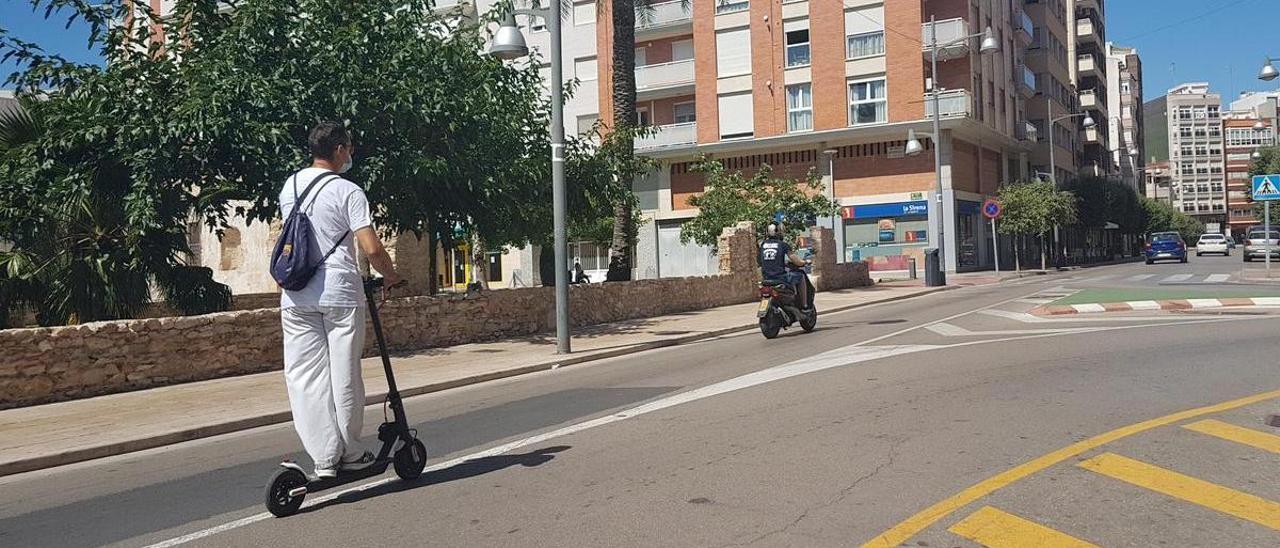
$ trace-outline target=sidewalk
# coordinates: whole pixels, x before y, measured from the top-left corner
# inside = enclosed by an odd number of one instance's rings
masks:
[[[0,411],[0,476],[18,473],[152,448],[291,420],[283,378],[279,371],[199,382],[58,403]],[[679,314],[575,329],[573,355],[565,357],[555,355],[554,335],[545,335],[489,343],[430,349],[409,355],[392,357],[399,386],[406,397],[661,347],[677,345],[755,327],[755,302]],[[815,304],[824,313],[917,296],[939,290],[912,284],[888,284],[819,293]],[[369,405],[382,403],[387,387],[379,358],[365,359],[363,364]]]

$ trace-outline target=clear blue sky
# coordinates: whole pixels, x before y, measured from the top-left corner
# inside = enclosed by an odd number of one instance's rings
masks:
[[[1225,98],[1235,97],[1241,90],[1276,89],[1280,84],[1266,86],[1255,77],[1267,54],[1280,56],[1280,2],[1272,0],[1111,0],[1106,2],[1108,39],[1118,44],[1137,47],[1144,63],[1145,94],[1148,100],[1164,94],[1169,88],[1181,82],[1206,81]],[[65,16],[48,22],[32,11],[28,0],[0,0],[0,25],[19,38],[41,44],[48,50],[78,61],[96,61],[100,58],[86,48],[87,27],[81,23],[68,30],[63,28]],[[0,78],[6,78],[15,68],[12,63],[0,64]]]

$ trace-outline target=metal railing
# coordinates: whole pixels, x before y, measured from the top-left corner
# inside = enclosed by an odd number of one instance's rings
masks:
[[[922,45],[927,52],[933,42],[933,35],[936,27],[937,42],[940,46],[954,42],[959,42],[958,46],[966,46],[968,42],[965,38],[969,35],[968,24],[963,18],[940,20],[932,24],[927,22],[922,24]]]
[[[940,92],[938,98],[940,117],[964,117],[970,115],[972,102],[967,90],[960,89]],[[934,107],[934,101],[931,93],[925,93],[924,100],[926,117],[933,117]]]
[[[718,15],[745,11],[749,9],[750,0],[717,0],[715,13]]]
[[[650,5],[646,8],[637,7],[635,25],[637,31],[654,29],[692,22],[691,6],[693,2],[686,0],[674,0]]]
[[[651,149],[673,146],[693,144],[697,142],[697,122],[689,122],[655,127],[652,133],[636,139],[635,146],[636,150]]]
[[[650,90],[689,84],[693,83],[695,78],[694,61],[691,59],[636,67],[636,90]]]

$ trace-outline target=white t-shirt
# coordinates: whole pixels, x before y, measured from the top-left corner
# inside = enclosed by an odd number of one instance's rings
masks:
[[[366,195],[359,186],[343,178],[328,176],[331,180],[318,184],[303,200],[303,206],[313,227],[314,244],[321,253],[327,252],[342,237],[341,242],[301,291],[282,291],[281,308],[297,306],[362,307],[365,303],[361,278],[358,267],[354,234],[359,229],[371,226],[371,216]],[[318,168],[306,168],[287,179],[280,195],[281,219],[287,219],[295,205],[295,180],[297,195],[301,195],[309,184],[326,170]]]

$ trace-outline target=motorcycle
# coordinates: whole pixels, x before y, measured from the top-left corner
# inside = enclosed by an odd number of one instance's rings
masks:
[[[816,306],[807,314],[801,310],[794,287],[785,282],[777,280],[765,280],[760,285],[760,302],[757,315],[761,332],[768,340],[777,337],[780,331],[798,323],[805,332],[811,332],[816,328],[817,318]],[[807,289],[812,293],[813,287],[809,285]],[[806,277],[803,283],[810,284]]]

